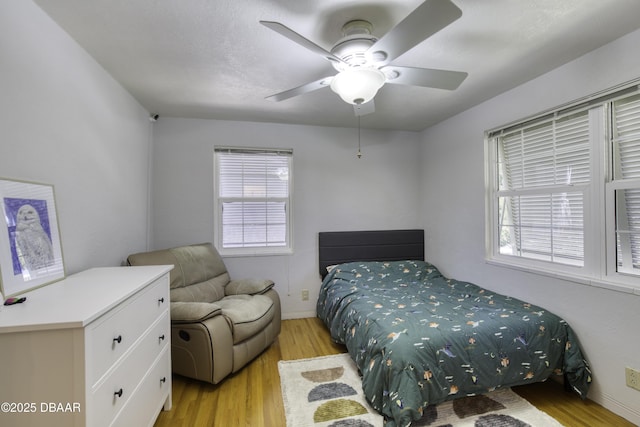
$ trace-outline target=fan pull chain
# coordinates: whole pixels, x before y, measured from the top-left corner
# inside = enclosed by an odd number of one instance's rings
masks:
[[[361,149],[361,131],[360,120],[360,116],[357,116],[358,126],[358,149],[357,156],[359,160],[362,156]]]

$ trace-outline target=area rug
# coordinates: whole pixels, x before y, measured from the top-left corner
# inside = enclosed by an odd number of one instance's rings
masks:
[[[347,353],[314,358],[278,362],[287,427],[384,427],[384,418],[370,407],[363,395],[361,387],[361,380],[356,366]],[[509,389],[501,389],[483,396],[468,397],[447,402],[427,408],[422,419],[411,423],[413,427],[563,427],[560,423],[545,413],[539,410]]]

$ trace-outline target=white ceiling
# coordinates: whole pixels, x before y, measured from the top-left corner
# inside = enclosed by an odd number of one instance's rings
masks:
[[[341,37],[341,26],[352,19],[366,19],[374,25],[374,35],[380,37],[421,4],[422,0],[50,0],[34,0],[148,110],[161,116],[274,122],[345,127],[358,125],[353,109],[328,88],[322,89],[280,102],[265,100],[267,96],[334,74],[329,61],[259,24],[259,20],[279,21],[327,50]],[[362,128],[418,131],[557,67],[640,27],[640,0],[452,0],[463,12],[462,17],[393,61],[394,65],[467,71],[469,76],[456,91],[386,84],[375,98],[375,113],[361,117]]]

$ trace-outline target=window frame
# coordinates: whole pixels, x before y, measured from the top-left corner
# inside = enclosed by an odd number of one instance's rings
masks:
[[[640,272],[629,273],[618,270],[617,259],[616,220],[615,191],[626,188],[638,188],[640,180],[614,180],[613,173],[614,166],[612,129],[613,117],[612,105],[615,100],[640,93],[639,82],[635,82],[553,110],[522,121],[491,130],[485,132],[486,227],[485,232],[486,252],[485,257],[487,263],[497,265],[599,287],[640,295]],[[583,217],[583,242],[584,263],[582,267],[562,264],[510,255],[500,253],[500,212],[499,201],[501,195],[508,194],[509,190],[500,189],[498,154],[500,133],[506,130],[512,130],[534,123],[549,120],[558,115],[578,112],[582,110],[589,110],[590,164],[591,181],[584,194]]]
[[[623,176],[623,160],[619,143],[629,142],[628,135],[621,137],[614,128],[617,123],[617,119],[622,118],[626,114],[622,113],[620,117],[616,116],[614,105],[617,101],[629,101],[636,104],[636,111],[633,124],[635,132],[632,133],[632,140],[637,144],[640,139],[640,110],[638,106],[640,99],[640,85],[638,90],[611,100],[611,110],[610,127],[608,134],[608,152],[610,168],[608,179],[605,185],[605,199],[607,222],[607,229],[612,231],[606,236],[608,249],[607,270],[612,279],[622,283],[631,284],[635,287],[639,287],[640,268],[634,272],[626,271],[623,265],[619,270],[617,251],[617,235],[619,227],[617,219],[618,202],[616,198],[616,190],[640,190],[640,168],[636,167],[633,172],[634,176],[628,177]],[[632,163],[638,164],[638,156],[637,152]],[[628,255],[632,255],[630,246]],[[636,201],[636,211],[638,206]],[[636,221],[638,213],[636,212]]]
[[[585,207],[591,187],[592,167],[591,161],[592,141],[587,137],[581,145],[581,151],[567,150],[567,143],[585,131],[590,136],[590,114],[587,109],[560,116],[554,115],[538,122],[495,136],[494,145],[498,162],[495,167],[498,181],[494,181],[497,207],[499,215],[496,239],[502,241],[502,232],[504,228],[511,229],[511,240],[514,251],[519,250],[517,255],[504,254],[525,259],[539,259],[559,265],[574,265],[583,266],[585,255],[584,235]],[[570,194],[572,198],[579,194],[579,206],[582,214],[579,218],[583,226],[564,228],[569,232],[564,232],[562,227],[556,226],[558,196]],[[583,159],[586,153],[586,158],[587,182],[579,177],[576,183],[559,182],[558,172],[562,172],[562,179],[566,180],[567,171],[571,178],[571,169],[561,168],[567,155],[573,158],[580,155]],[[515,186],[507,185],[510,181],[509,165],[514,166],[513,162],[507,160],[515,155],[516,174],[512,177],[515,181]],[[570,261],[569,249],[579,248],[580,257]],[[580,240],[581,246],[571,246],[571,238],[561,239],[563,234]],[[543,135],[543,142],[548,146],[546,150],[534,147]],[[519,237],[529,235],[531,242],[528,246],[523,244]],[[503,141],[511,147],[508,156]],[[501,248],[496,247],[496,253],[502,253]],[[507,217],[511,221],[503,221]],[[559,248],[565,246],[564,251]]]
[[[214,192],[213,196],[214,212],[214,244],[221,256],[255,256],[288,255],[293,254],[293,149],[222,146],[214,146],[213,161],[213,170]],[[220,176],[219,153],[230,152],[249,154],[258,154],[281,155],[288,156],[288,195],[284,197],[254,196],[238,197],[220,197]],[[224,247],[223,240],[224,236],[223,211],[224,202],[250,201],[265,202],[271,201],[284,203],[285,215],[285,244],[281,246],[271,246],[267,244],[260,246]]]
[[[607,260],[607,269],[615,280],[623,282],[630,282],[640,280],[640,274],[619,270],[617,264],[617,237],[615,231],[617,227],[616,216],[616,198],[615,194],[617,190],[636,189],[640,188],[640,178],[630,179],[612,181],[606,184],[606,200],[605,204],[607,209],[607,230],[614,230],[607,235],[607,247],[609,248]]]

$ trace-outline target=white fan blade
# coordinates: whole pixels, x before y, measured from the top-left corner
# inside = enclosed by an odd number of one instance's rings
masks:
[[[462,11],[454,4],[449,0],[427,0],[417,8],[387,33],[383,36],[372,46],[367,51],[375,57],[380,57],[379,52],[383,52],[386,57],[383,61],[385,64],[390,62],[456,20],[462,15]]]
[[[284,100],[300,95],[317,90],[321,89],[330,85],[331,79],[334,77],[326,77],[316,81],[308,83],[286,91],[266,97],[265,99],[278,102]]]
[[[468,75],[468,73],[455,71],[409,67],[391,66],[387,66],[380,69],[387,75],[386,83],[426,87],[450,90],[456,90]]]
[[[363,116],[375,112],[375,106],[374,99],[372,99],[368,102],[363,104],[355,104],[353,105],[354,111],[356,116]]]
[[[342,59],[334,55],[325,49],[319,46],[281,23],[269,21],[258,21],[263,25],[271,29],[302,46],[324,57],[331,62],[338,62],[345,63]]]

